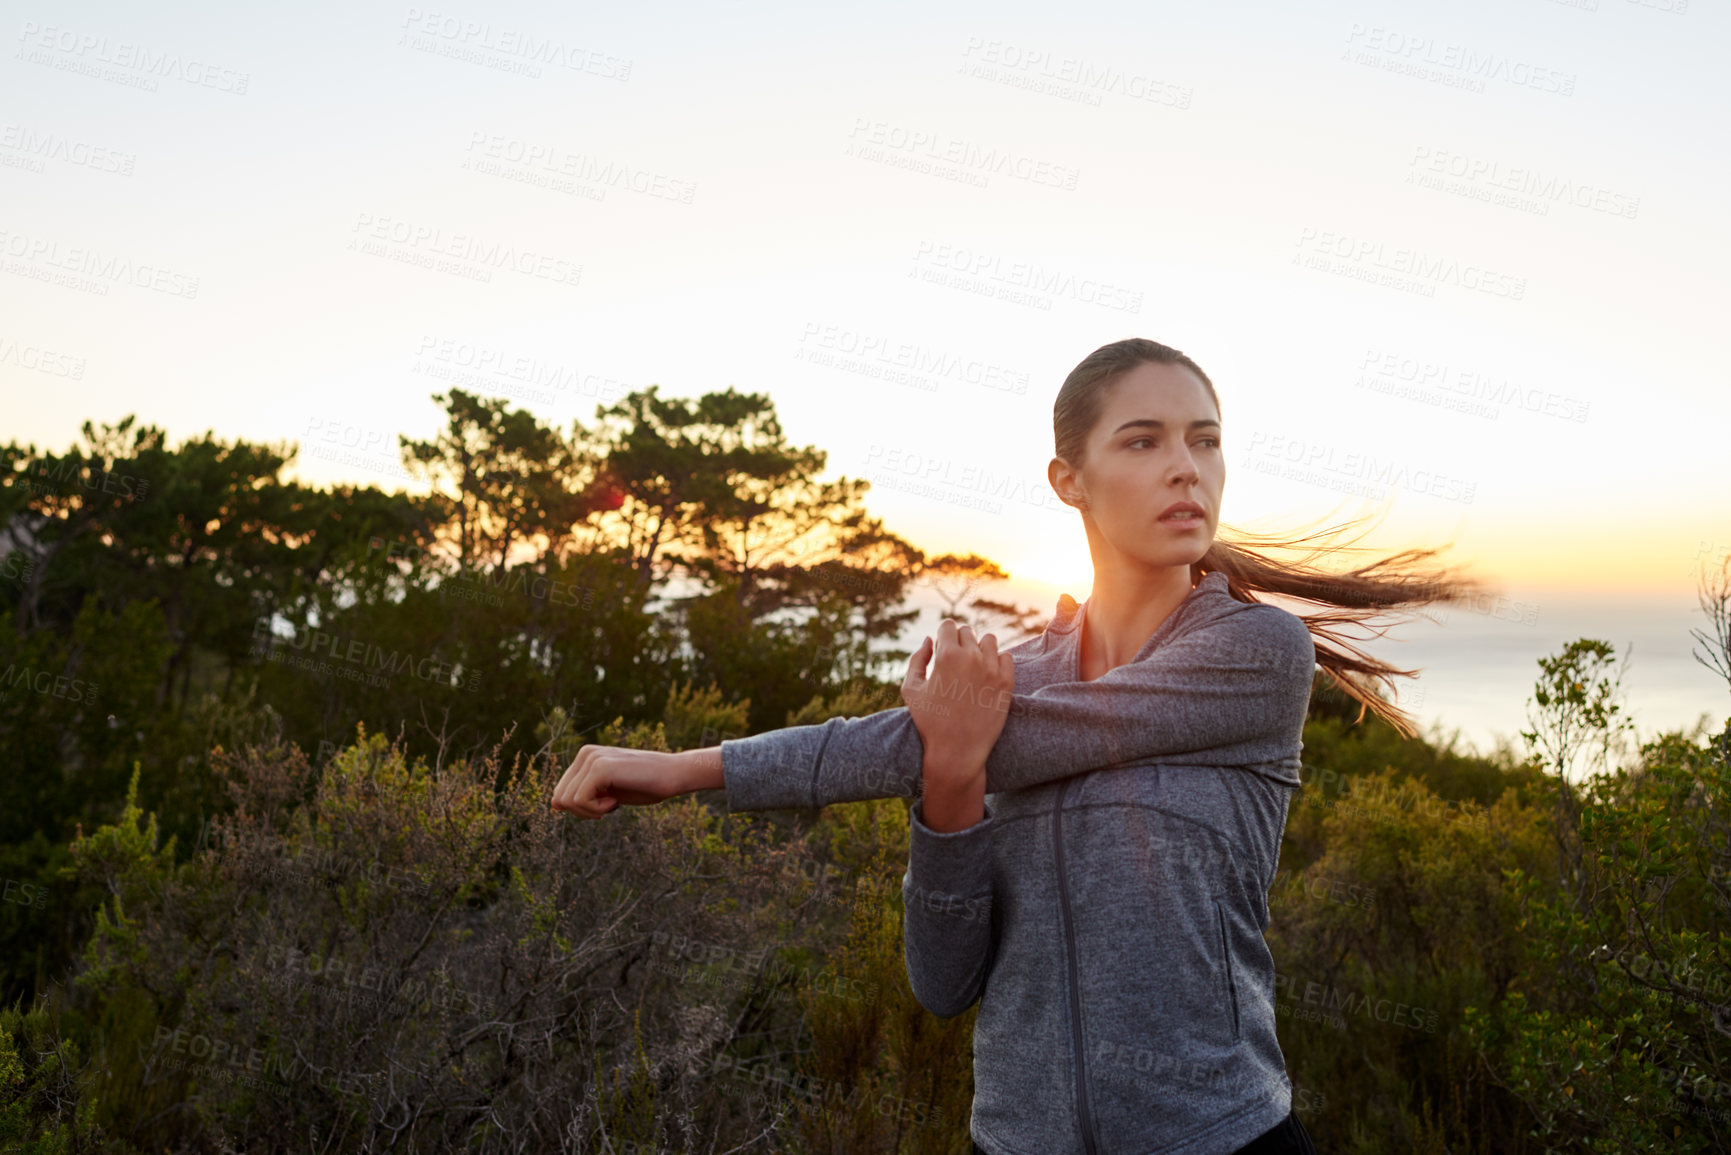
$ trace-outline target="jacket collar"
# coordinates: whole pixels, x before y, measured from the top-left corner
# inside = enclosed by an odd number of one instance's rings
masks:
[[[1226,575],[1220,571],[1212,571],[1206,574],[1149,638],[1137,655],[1137,661],[1154,645],[1170,633],[1186,610],[1197,602],[1216,594],[1230,596]],[[1047,628],[1048,632],[1059,635],[1059,643],[1079,645],[1082,625],[1090,598],[1079,603],[1066,592],[1060,595],[1054,618]]]

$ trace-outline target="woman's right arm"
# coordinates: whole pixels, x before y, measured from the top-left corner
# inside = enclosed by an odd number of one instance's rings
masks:
[[[1267,604],[1245,610],[1160,648],[1143,661],[1123,665],[1094,680],[1056,683],[1012,696],[1006,722],[985,763],[985,793],[1023,789],[1146,757],[1207,753],[1209,763],[1236,764],[1299,731],[1307,711],[1315,662],[1314,643],[1302,618]],[[921,795],[923,744],[906,706],[856,718],[840,718],[721,742],[729,809],[820,808],[836,802]]]
[[[1316,657],[1311,635],[1301,618],[1265,603],[1160,648],[1145,660],[1121,666],[1092,681],[1054,683],[1012,697],[1006,722],[985,763],[985,793],[1022,789],[1137,759],[1163,755],[1202,755],[1210,764],[1244,762],[1249,751],[1260,755],[1303,727]],[[858,717],[780,729],[681,754],[607,757],[596,768],[604,771],[573,805],[585,774],[578,758],[555,793],[554,806],[597,818],[619,803],[641,804],[697,789],[722,787],[731,811],[823,807],[837,802],[921,795],[924,744],[907,706]],[[630,778],[618,796],[594,806],[597,794],[606,799],[614,777]]]

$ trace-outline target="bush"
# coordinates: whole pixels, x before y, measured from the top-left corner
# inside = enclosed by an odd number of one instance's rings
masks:
[[[1731,870],[1731,778],[1722,737],[1696,741],[1673,732],[1644,745],[1636,765],[1597,775],[1567,791],[1576,797],[1553,809],[1579,815],[1559,836],[1570,866],[1560,887],[1544,881],[1557,872],[1534,868],[1512,872],[1509,885],[1521,898],[1518,924],[1533,942],[1534,966],[1510,992],[1506,1003],[1473,1012],[1472,1036],[1498,1075],[1531,1110],[1547,1150],[1622,1151],[1724,1151],[1731,1137]]]
[[[437,773],[365,730],[319,774],[293,745],[217,757],[235,806],[194,859],[177,865],[130,798],[121,821],[73,844],[81,869],[109,893],[83,960],[76,1027],[113,1073],[110,1090],[86,1108],[100,1128],[151,1151],[199,1140],[255,1151],[297,1150],[332,1137],[340,1149],[371,1149],[397,1142],[424,1149],[520,1150],[529,1142],[692,1151],[699,1135],[739,1144],[772,1127],[777,1113],[752,1081],[730,1076],[717,1055],[800,1046],[799,1009],[780,959],[783,946],[813,933],[824,908],[807,900],[819,871],[805,841],[769,847],[751,816],[718,817],[691,799],[580,823],[547,805],[557,767],[544,758],[501,780],[496,762],[452,763]]]

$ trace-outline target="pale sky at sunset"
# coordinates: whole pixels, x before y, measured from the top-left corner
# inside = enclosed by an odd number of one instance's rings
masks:
[[[871,512],[929,553],[978,551],[1012,570],[1024,601],[1087,595],[1091,571],[1079,520],[1046,487],[1053,396],[1067,371],[1098,345],[1136,334],[1177,346],[1200,361],[1221,391],[1228,466],[1223,522],[1269,531],[1388,506],[1376,546],[1441,545],[1561,622],[1566,599],[1643,596],[1690,608],[1696,566],[1731,551],[1730,395],[1720,341],[1727,307],[1727,11],[1698,0],[1156,5],[586,6],[469,2],[455,6],[353,3],[283,7],[61,3],[11,6],[0,78],[0,437],[62,449],[85,421],[136,415],[170,432],[300,442],[299,477],[395,484],[395,435],[429,436],[441,417],[430,396],[451,384],[513,399],[562,426],[649,382],[682,397],[730,386],[771,395],[792,442],[829,451],[830,474],[872,479]],[[1682,662],[1672,689],[1680,722],[1725,707],[1724,687]],[[1492,725],[1445,694],[1442,717]],[[1514,705],[1533,679],[1523,653]]]

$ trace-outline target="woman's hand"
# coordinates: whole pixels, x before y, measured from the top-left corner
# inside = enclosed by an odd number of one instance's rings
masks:
[[[1014,661],[1008,653],[999,654],[995,636],[989,633],[977,644],[971,628],[946,618],[938,626],[935,643],[929,636],[911,657],[901,693],[923,742],[923,816],[933,830],[957,830],[973,824],[982,818],[986,759],[1002,731],[1015,687]],[[929,679],[925,671],[928,659],[933,664]]]
[[[599,818],[622,805],[650,805],[680,794],[722,786],[720,747],[709,747],[674,753],[590,744],[581,748],[555,788],[551,803],[553,810],[565,810],[585,818]]]

